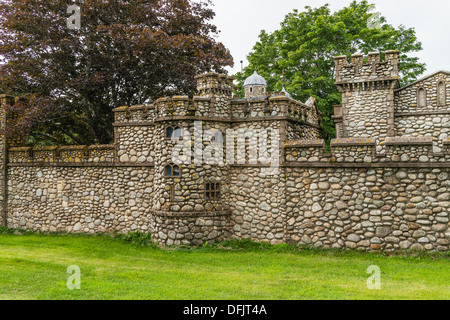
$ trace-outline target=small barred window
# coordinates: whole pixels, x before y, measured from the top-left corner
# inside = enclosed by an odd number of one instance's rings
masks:
[[[205,196],[206,200],[216,200],[220,199],[221,193],[221,184],[219,183],[206,183],[205,186]]]

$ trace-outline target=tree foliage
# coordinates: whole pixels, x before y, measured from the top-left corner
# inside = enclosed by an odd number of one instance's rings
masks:
[[[366,55],[370,52],[380,51],[384,60],[384,52],[388,50],[399,50],[401,54],[401,82],[404,84],[414,80],[425,71],[425,65],[419,62],[418,58],[410,54],[422,50],[422,46],[416,37],[414,28],[407,28],[402,25],[396,28],[386,22],[385,18],[373,12],[374,6],[365,1],[358,2],[354,1],[348,6],[332,14],[328,5],[316,8],[306,7],[302,13],[296,10],[286,16],[279,29],[270,34],[263,30],[259,35],[259,39],[248,56],[249,66],[235,76],[240,82],[241,91],[245,78],[251,75],[255,69],[268,81],[268,91],[278,91],[282,89],[283,71],[287,80],[286,89],[294,98],[305,102],[310,96],[314,96],[318,102],[319,108],[324,114],[324,128],[328,139],[335,137],[335,126],[332,118],[334,105],[341,103],[341,97],[334,84],[334,57],[340,55],[350,56],[355,53],[362,53]]]
[[[214,16],[210,1],[195,2],[190,0],[84,0],[75,2],[81,9],[81,29],[68,29],[67,20],[71,14],[66,11],[74,2],[69,0],[0,0],[0,56],[3,60],[0,70],[0,92],[16,95],[27,95],[30,100],[29,104],[18,104],[11,108],[18,116],[14,130],[23,135],[29,135],[31,142],[49,144],[76,144],[110,143],[113,139],[112,123],[113,117],[112,109],[119,106],[140,104],[166,95],[181,94],[192,95],[195,91],[194,75],[210,71],[225,72],[224,67],[234,65],[229,50],[216,41],[217,27],[210,23]]]

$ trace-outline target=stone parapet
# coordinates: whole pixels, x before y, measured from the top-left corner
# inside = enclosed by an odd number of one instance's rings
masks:
[[[115,145],[97,145],[95,146],[64,146],[60,147],[56,146],[42,147],[36,147],[32,148],[28,147],[17,147],[9,149],[9,164],[27,164],[50,163],[54,164],[79,163],[113,163],[115,156]]]
[[[369,163],[373,161],[375,157],[376,153],[376,139],[358,138],[352,138],[350,139],[336,139],[331,141],[332,152],[333,156],[337,162],[344,162]]]
[[[318,140],[308,140],[290,141],[284,146],[285,150],[285,156],[287,162],[311,162],[324,161],[325,140],[316,139]]]
[[[157,118],[156,110],[154,105],[140,105],[138,106],[131,106],[129,107],[125,106],[113,109],[115,117],[115,124],[129,123],[136,124],[140,122],[152,122]]]
[[[293,120],[303,124],[315,126],[320,126],[321,120],[318,115],[317,110],[313,107],[283,95],[264,98],[242,99],[237,99],[231,100],[231,112],[232,120],[247,119],[269,117],[288,117]]]
[[[450,153],[448,152],[450,144],[449,140],[443,141],[444,149],[444,153],[437,153],[433,152],[433,139],[430,137],[391,137],[380,144],[386,146],[386,153],[382,154],[376,152],[377,142],[375,139],[360,138],[342,139],[334,139],[331,143],[331,154],[325,154],[324,140],[294,141],[289,141],[284,145],[285,153],[285,163],[314,163],[331,164],[338,163],[355,164],[359,163],[364,164],[378,164],[382,163],[387,164],[392,163],[403,164],[428,164],[432,163],[439,164],[450,163]]]

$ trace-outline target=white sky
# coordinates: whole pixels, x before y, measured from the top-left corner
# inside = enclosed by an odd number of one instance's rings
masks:
[[[329,2],[332,13],[350,4],[351,0],[262,0],[212,0],[214,4],[213,9],[216,13],[214,23],[221,32],[218,38],[231,52],[234,58],[235,66],[227,69],[231,75],[241,70],[240,61],[244,60],[244,67],[248,65],[246,57],[257,41],[261,30],[272,32],[278,29],[286,14],[296,9],[302,11],[305,6],[318,7]],[[402,24],[409,28],[415,28],[418,40],[422,42],[423,51],[413,54],[419,57],[421,62],[427,63],[427,70],[424,75],[441,70],[450,71],[450,1],[446,0],[372,0],[368,2],[376,5],[376,10],[386,17],[388,23],[396,27]]]

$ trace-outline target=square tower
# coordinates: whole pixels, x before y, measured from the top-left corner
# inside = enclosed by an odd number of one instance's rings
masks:
[[[394,136],[395,132],[394,127],[394,91],[399,85],[399,51],[387,51],[385,54],[385,61],[381,61],[380,57],[380,53],[370,53],[365,63],[363,55],[356,54],[351,57],[351,63],[349,64],[346,56],[340,56],[335,58],[336,86],[342,94],[342,106],[335,106],[335,117],[337,128],[337,138],[376,138],[379,144],[388,137]]]

